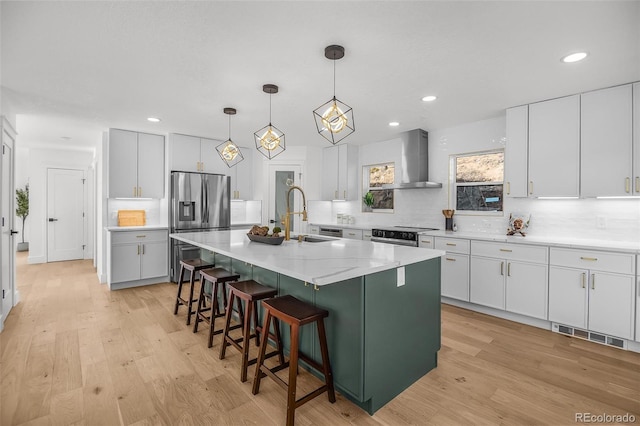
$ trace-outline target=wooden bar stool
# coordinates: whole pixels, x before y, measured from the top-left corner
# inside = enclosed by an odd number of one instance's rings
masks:
[[[328,316],[327,311],[301,301],[292,296],[289,295],[262,301],[262,305],[266,312],[264,327],[268,328],[272,318],[283,321],[290,325],[291,335],[291,341],[289,361],[271,369],[264,365],[265,353],[265,341],[260,345],[252,391],[255,396],[259,391],[261,377],[268,376],[287,391],[287,417],[286,422],[287,426],[294,426],[295,409],[326,391],[328,392],[328,399],[332,404],[336,401],[331,368],[329,359],[324,322],[324,318]],[[296,400],[296,388],[298,359],[302,359],[317,370],[323,373],[326,384]],[[299,351],[299,335],[300,327],[311,322],[316,322],[320,345],[322,360],[322,366],[318,363]],[[274,373],[289,366],[289,381],[288,385]]]
[[[241,275],[231,273],[223,268],[211,268],[200,271],[200,278],[201,284],[195,312],[195,321],[193,331],[195,334],[198,330],[198,324],[202,321],[209,323],[209,334],[208,347],[212,348],[213,339],[214,335],[222,332],[223,330],[215,331],[215,319],[225,316],[225,312],[220,310],[218,296],[220,284],[222,288],[223,304],[225,311],[227,308],[227,291],[226,286],[227,282],[237,281]],[[206,298],[211,302],[209,316],[206,315]],[[241,325],[236,325],[231,329],[241,327]]]
[[[277,294],[277,290],[260,284],[252,280],[228,283],[230,291],[229,302],[226,311],[224,332],[220,355],[220,359],[225,359],[226,347],[230,345],[234,347],[242,354],[241,375],[241,382],[247,381],[247,372],[248,366],[254,364],[258,358],[249,360],[249,341],[251,337],[255,337],[257,347],[260,342],[260,334],[264,329],[258,324],[257,301],[272,297]],[[243,329],[242,337],[234,339],[229,335],[231,318],[234,300],[236,301],[239,312],[242,312],[242,301],[245,301],[245,307]],[[279,356],[280,364],[284,363],[284,358],[279,328],[277,321],[274,325],[274,334],[270,333],[269,328],[265,328],[266,331],[262,337],[263,346],[267,344],[268,338],[272,338],[276,344],[276,350],[267,354],[263,354],[263,358],[268,358],[275,355]],[[251,333],[251,321],[252,317],[254,324],[254,334]]]
[[[188,310],[186,324],[190,326],[191,316],[194,312],[192,309],[193,302],[197,302],[197,299],[194,300],[194,282],[198,271],[205,269],[211,268],[215,265],[206,262],[201,259],[180,260],[180,272],[178,276],[178,286],[174,314],[177,315],[179,306],[182,305],[187,306]],[[187,300],[181,296],[183,281],[183,275],[186,270],[190,273],[189,280],[190,285],[189,290],[189,297]]]

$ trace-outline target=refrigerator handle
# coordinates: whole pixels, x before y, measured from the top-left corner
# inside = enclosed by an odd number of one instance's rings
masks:
[[[203,180],[204,188],[203,207],[204,211],[203,222],[208,224],[209,222],[209,213],[208,192],[209,191],[208,184],[208,179],[206,178],[204,179]]]

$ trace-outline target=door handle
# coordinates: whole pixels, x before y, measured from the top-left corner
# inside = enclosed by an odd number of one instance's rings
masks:
[[[10,235],[18,234],[20,232],[18,231],[11,230],[10,233]]]
[[[270,218],[269,223],[276,223],[276,221],[272,219],[271,220]]]
[[[56,218],[48,218],[49,223],[50,222],[54,222],[59,220]]]

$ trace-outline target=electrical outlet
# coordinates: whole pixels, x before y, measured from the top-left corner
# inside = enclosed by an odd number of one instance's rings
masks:
[[[606,218],[603,216],[597,216],[596,219],[596,225],[597,229],[606,229]]]

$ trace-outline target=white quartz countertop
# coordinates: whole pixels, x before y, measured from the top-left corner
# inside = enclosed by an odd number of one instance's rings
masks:
[[[339,224],[335,223],[331,224],[323,223],[317,223],[313,222],[315,223],[310,223],[310,225],[315,225],[321,227],[327,228],[350,229],[370,230],[373,228],[375,228],[375,226],[368,225],[348,224]]]
[[[630,242],[598,239],[593,238],[536,236],[528,234],[524,237],[517,235],[512,236],[482,233],[462,232],[456,232],[440,230],[436,231],[426,231],[419,233],[422,235],[430,235],[438,237],[447,237],[474,240],[502,242],[521,244],[542,245],[553,247],[560,247],[623,252],[627,252],[640,254],[640,239],[636,242],[628,241]]]
[[[149,230],[168,230],[168,226],[154,225],[147,225],[143,226],[113,226],[105,227],[105,230],[112,232],[130,231]]]
[[[169,234],[172,238],[279,273],[320,286],[399,267],[443,256],[445,251],[394,245],[347,239],[336,239],[318,243],[300,242],[295,239],[285,241],[280,245],[271,245],[249,241],[244,230],[234,230]]]

